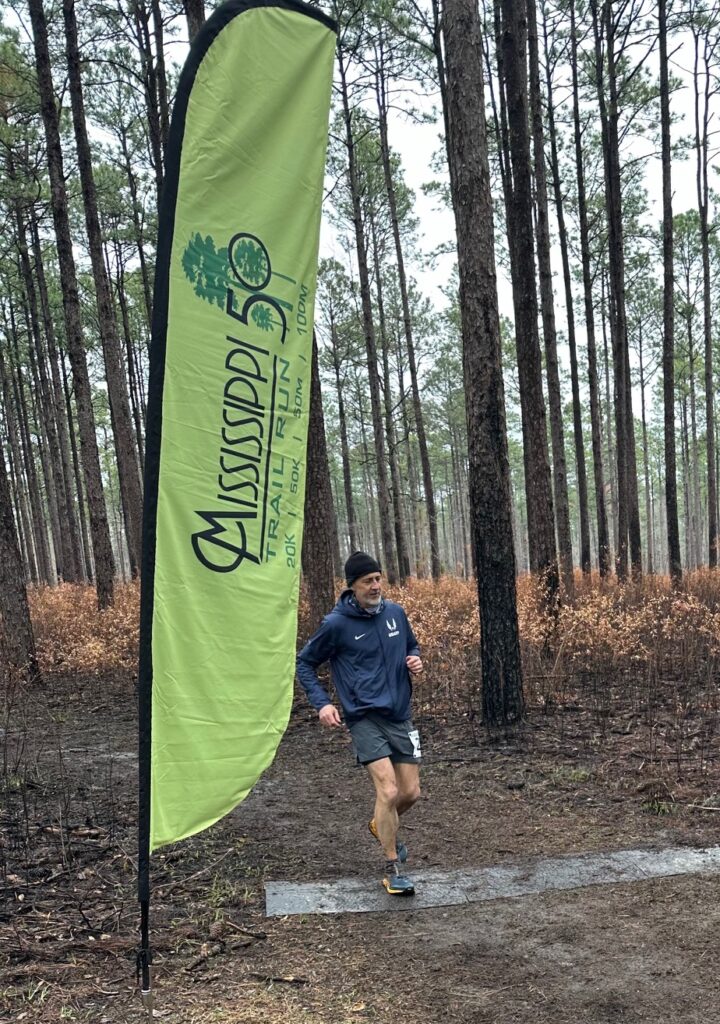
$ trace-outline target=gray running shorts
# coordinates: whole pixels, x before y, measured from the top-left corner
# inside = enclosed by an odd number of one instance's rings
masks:
[[[421,764],[421,750],[419,733],[410,719],[404,722],[392,721],[377,713],[370,712],[357,722],[348,726],[353,742],[358,763],[365,765],[388,756],[395,763]]]

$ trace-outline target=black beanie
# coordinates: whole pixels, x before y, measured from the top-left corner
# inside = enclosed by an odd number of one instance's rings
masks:
[[[345,573],[347,584],[350,587],[354,581],[363,576],[373,573],[378,573],[382,571],[378,562],[365,552],[357,551],[352,554],[345,563]]]

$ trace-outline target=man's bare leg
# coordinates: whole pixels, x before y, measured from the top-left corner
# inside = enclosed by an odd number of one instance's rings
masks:
[[[375,787],[376,795],[374,817],[379,839],[387,860],[395,861],[397,857],[396,840],[398,828],[398,787],[395,768],[389,757],[385,757],[370,763],[367,767]]]
[[[394,763],[394,770],[398,793],[397,794],[396,809],[398,816],[404,815],[417,801],[421,794],[419,778],[419,765],[410,763]]]

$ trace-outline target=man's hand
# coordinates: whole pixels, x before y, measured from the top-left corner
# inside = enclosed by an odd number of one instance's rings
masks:
[[[340,727],[342,724],[338,710],[333,704],[327,704],[319,712],[319,720],[322,725],[331,728]]]
[[[406,664],[409,671],[412,675],[419,675],[423,670],[423,665],[419,656],[408,656],[406,659]]]

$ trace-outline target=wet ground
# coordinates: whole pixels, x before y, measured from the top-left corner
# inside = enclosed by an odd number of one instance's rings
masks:
[[[265,918],[264,882],[380,878],[383,858],[367,830],[371,795],[364,771],[355,767],[346,735],[321,731],[313,714],[299,703],[275,763],[243,805],[212,829],[153,857],[156,1019],[180,1024],[219,1022],[343,1024],[354,1021],[484,1024],[604,1024],[617,1021],[705,1022],[718,997],[720,882],[715,875],[675,877],[539,893],[450,907],[410,908],[405,912]],[[0,1020],[91,1021],[95,1024],[125,1024],[145,1017],[134,990],[135,904],[135,731],[132,683],[118,679],[56,679],[42,695],[19,697],[7,723],[1,828],[4,898],[0,911]],[[621,709],[610,723],[577,710],[562,717],[532,713],[526,730],[513,744],[492,746],[483,735],[476,746],[467,720],[451,715],[424,718],[423,796],[403,830],[415,870],[456,872],[494,866],[510,868],[529,859],[610,851],[716,846],[720,841],[720,776],[713,746],[675,756],[659,740],[655,713],[651,735],[640,720],[628,729]]]

